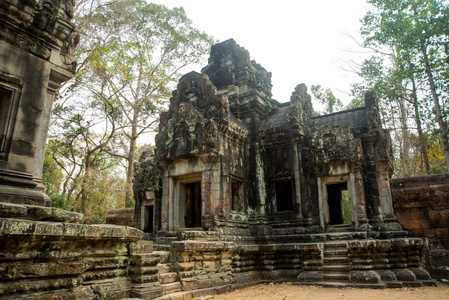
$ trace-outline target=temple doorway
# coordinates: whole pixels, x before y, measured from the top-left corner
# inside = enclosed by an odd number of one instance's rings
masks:
[[[326,185],[327,191],[327,201],[329,212],[329,225],[352,224],[352,207],[350,199],[349,199],[347,182],[341,182],[343,183],[331,184]]]
[[[154,229],[154,205],[145,205],[144,208],[144,226],[143,231],[146,233],[153,233]]]
[[[291,181],[283,181],[285,182],[281,182],[275,183],[276,203],[276,211],[286,211],[293,210],[293,196],[292,185]]]
[[[185,183],[185,211],[184,220],[186,228],[201,227],[202,204],[201,197],[201,182],[194,182],[190,183]]]

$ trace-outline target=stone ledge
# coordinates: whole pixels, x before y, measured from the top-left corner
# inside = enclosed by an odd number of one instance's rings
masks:
[[[19,218],[28,220],[57,222],[80,223],[83,219],[83,215],[80,213],[68,211],[52,207],[34,205],[22,204],[17,204],[4,202],[0,202],[0,217],[11,218]]]
[[[175,241],[171,243],[171,251],[181,252],[185,251],[194,250],[206,251],[211,250],[223,250],[234,249],[236,245],[232,242],[204,241],[188,240],[186,241]]]
[[[105,239],[119,239],[129,241],[134,241],[138,240],[143,236],[143,232],[135,228],[129,227],[109,225],[89,225],[65,223],[44,222],[16,219],[12,219],[0,218],[0,236],[4,236],[11,237],[15,236],[19,237],[28,236],[32,236],[36,238],[55,239],[77,239],[81,238],[98,240]]]
[[[0,203],[0,217],[23,217],[27,216],[28,211],[27,207],[26,207],[22,205],[6,203]]]

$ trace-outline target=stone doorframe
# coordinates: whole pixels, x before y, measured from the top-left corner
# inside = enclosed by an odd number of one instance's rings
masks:
[[[145,198],[147,199],[142,200],[141,205],[140,227],[142,231],[147,232],[149,231],[145,229],[148,228],[149,224],[148,225],[149,218],[148,213],[149,213],[146,209],[147,207],[152,206],[153,206],[153,214],[150,219],[153,223],[151,224],[151,228],[155,229],[154,206],[155,208],[155,195],[154,191],[150,190],[145,192]]]
[[[329,185],[347,182],[348,194],[351,201],[352,215],[352,222],[355,227],[358,228],[366,222],[366,207],[362,177],[357,173],[349,172],[351,173],[344,173],[321,177],[317,177],[320,218],[320,228],[326,228],[330,224],[330,216],[328,204],[327,186]]]
[[[170,219],[171,221],[169,226],[171,230],[181,230],[186,228],[184,219],[186,210],[185,204],[186,198],[185,185],[191,183],[200,182],[203,187],[202,180],[202,173],[191,173],[180,176],[175,177],[171,177],[173,189],[171,189],[171,203],[172,203],[170,211],[171,216]],[[201,199],[201,216],[205,215],[204,199]]]
[[[224,193],[220,180],[214,180],[219,177],[221,173],[220,164],[216,160],[208,161],[199,157],[197,158],[179,159],[164,166],[163,174],[161,210],[161,231],[168,231],[183,230],[185,224],[181,217],[184,212],[179,210],[179,205],[182,204],[182,193],[183,185],[195,182],[201,182],[201,226],[205,229],[211,228],[214,214],[222,205],[220,197]]]

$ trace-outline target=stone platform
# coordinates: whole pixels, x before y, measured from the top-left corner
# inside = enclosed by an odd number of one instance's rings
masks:
[[[265,237],[245,236],[241,235],[233,236],[213,231],[188,231],[169,234],[167,232],[161,240],[155,239],[159,247],[164,243],[171,248],[170,252],[165,251],[169,257],[166,272],[175,272],[178,284],[174,283],[170,286],[177,287],[175,294],[190,297],[193,291],[211,293],[226,292],[242,285],[246,286],[263,282],[291,282],[302,285],[316,285],[332,287],[383,288],[416,287],[437,284],[421,265],[420,255],[423,245],[423,239],[408,236],[405,231],[395,233],[396,237],[385,238],[379,233],[350,231],[346,232],[308,233],[285,236],[272,236],[269,241]],[[176,241],[167,240],[167,236],[177,236]],[[168,293],[159,299],[169,299]]]

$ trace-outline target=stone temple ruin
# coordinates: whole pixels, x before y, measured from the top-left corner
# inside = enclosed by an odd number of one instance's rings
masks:
[[[289,282],[327,286],[384,287],[435,285],[427,270],[441,277],[449,278],[447,212],[448,176],[436,176],[431,186],[425,177],[411,181],[392,181],[399,200],[395,205],[404,217],[411,206],[414,212],[407,225],[416,232],[432,235],[430,239],[414,237],[400,225],[393,212],[393,199],[390,186],[391,157],[388,133],[380,125],[375,95],[367,93],[364,107],[323,116],[314,116],[306,85],[297,85],[289,102],[280,103],[272,99],[270,73],[250,59],[248,52],[231,40],[213,46],[209,63],[200,73],[193,72],[182,77],[170,101],[169,110],[161,115],[155,153],[146,152],[136,166],[134,228],[130,219],[120,225],[82,225],[82,214],[51,208],[48,196],[42,193],[41,172],[46,135],[52,102],[60,84],[71,77],[74,69],[72,54],[78,38],[71,23],[73,2],[68,0],[4,0],[0,7],[0,298],[9,299],[192,299],[261,282]],[[432,208],[427,215],[422,214],[421,198]],[[437,228],[418,229],[420,220]]]
[[[193,72],[182,77],[170,100],[169,111],[161,115],[155,153],[142,158],[136,176],[136,224],[159,249],[169,249],[182,285],[201,285],[202,280],[195,274],[211,274],[218,276],[230,271],[232,279],[238,282],[250,282],[256,280],[289,280],[306,284],[368,286],[377,287],[434,284],[428,273],[420,264],[420,251],[424,241],[405,232],[394,216],[390,185],[391,163],[389,134],[381,128],[375,95],[370,92],[366,94],[364,107],[322,116],[314,116],[311,101],[304,84],[297,85],[288,103],[279,103],[271,98],[271,74],[250,58],[249,53],[232,39],[212,47],[209,62],[201,74]],[[344,197],[348,213],[343,215]]]

